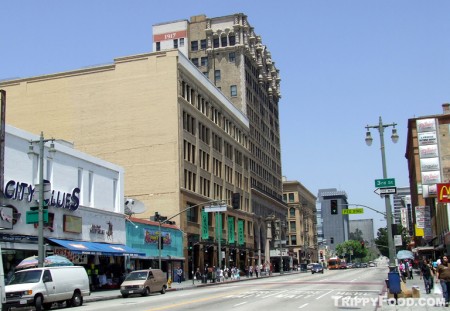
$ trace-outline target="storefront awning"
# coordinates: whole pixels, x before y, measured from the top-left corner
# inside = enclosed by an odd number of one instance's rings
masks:
[[[126,255],[134,257],[137,256],[145,256],[145,254],[137,251],[125,245],[121,244],[112,244],[92,242],[80,241],[64,240],[49,238],[49,240],[55,243],[60,245],[65,248],[69,249],[71,252],[79,254],[98,255],[118,256],[122,256]]]

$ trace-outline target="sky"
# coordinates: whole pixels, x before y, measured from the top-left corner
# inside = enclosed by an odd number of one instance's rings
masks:
[[[369,148],[365,143],[365,125],[377,126],[380,116],[385,124],[396,123],[399,139],[396,145],[390,139],[392,126],[385,130],[385,149],[388,178],[395,178],[397,188],[409,186],[406,156],[407,119],[442,113],[442,104],[450,101],[450,1],[442,0],[427,1],[413,0],[311,0],[279,1],[257,0],[224,1],[182,0],[148,1],[140,0],[84,0],[72,1],[2,0],[0,30],[0,80],[60,72],[113,62],[114,58],[152,52],[152,25],[164,22],[188,19],[192,16],[204,14],[210,18],[243,12],[272,55],[272,59],[280,72],[282,97],[279,104],[283,176],[290,180],[298,180],[316,196],[319,189],[332,188],[346,192],[349,204],[362,204],[385,213],[384,200],[374,193],[376,179],[383,178],[379,131],[372,128],[373,145]],[[375,229],[387,226],[383,216],[366,208],[363,214],[350,219],[373,218]]]

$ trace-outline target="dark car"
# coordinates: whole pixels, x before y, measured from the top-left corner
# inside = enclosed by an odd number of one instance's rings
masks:
[[[356,268],[361,268],[361,263],[357,263],[353,266]]]
[[[323,266],[320,264],[314,264],[311,268],[311,272],[312,274],[317,273],[322,273],[323,275],[324,271]]]
[[[366,263],[362,263],[361,266],[363,268],[367,268],[368,266],[368,264]]]

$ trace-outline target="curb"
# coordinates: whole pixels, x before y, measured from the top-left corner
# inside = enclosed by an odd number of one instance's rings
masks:
[[[249,278],[245,277],[238,280],[233,280],[222,282],[208,283],[190,284],[189,286],[178,288],[167,288],[165,292],[185,290],[190,290],[198,288],[213,286],[217,286],[235,283],[238,282],[249,281],[259,279],[270,278],[300,273],[299,271],[288,272],[288,273],[272,275],[268,276],[261,276],[257,278],[255,277]],[[95,296],[97,297],[89,296],[84,296],[84,302],[92,302],[123,298],[121,294],[117,295],[105,296]]]

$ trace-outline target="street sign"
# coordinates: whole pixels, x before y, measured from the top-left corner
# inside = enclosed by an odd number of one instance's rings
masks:
[[[402,236],[400,235],[394,235],[394,242],[395,246],[401,246],[403,245],[402,240]]]
[[[397,188],[395,187],[389,187],[385,188],[378,188],[374,190],[375,193],[379,195],[383,195],[396,194],[397,192]]]
[[[39,223],[39,211],[26,211],[26,224],[35,224]],[[43,210],[43,221],[44,223],[48,223],[48,210]]]
[[[352,209],[343,209],[342,212],[343,215],[356,214],[362,214],[364,213],[364,209],[362,208],[354,208]]]
[[[204,211],[207,212],[226,212],[227,210],[227,205],[216,205],[214,206],[205,206]]]
[[[376,179],[375,182],[375,187],[380,188],[391,187],[395,187],[395,179],[393,178],[387,178],[385,179]]]

